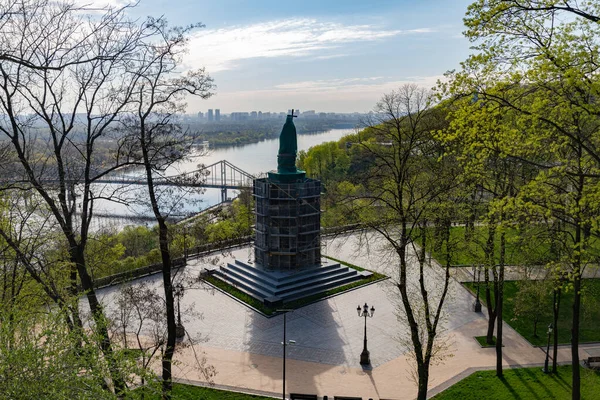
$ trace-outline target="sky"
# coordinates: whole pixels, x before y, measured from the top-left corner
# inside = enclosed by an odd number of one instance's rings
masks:
[[[380,97],[407,82],[412,82],[431,89],[447,70],[456,69],[469,53],[469,41],[462,36],[463,19],[469,0],[342,0],[315,0],[293,1],[265,0],[140,0],[139,5],[129,12],[138,19],[149,15],[166,17],[171,25],[203,24],[204,28],[194,31],[183,65],[185,69],[205,68],[216,84],[216,94],[207,100],[189,99],[187,113],[219,108],[224,113],[247,111],[285,111],[291,108],[329,112],[364,112],[371,111]],[[117,4],[124,0],[88,0]]]

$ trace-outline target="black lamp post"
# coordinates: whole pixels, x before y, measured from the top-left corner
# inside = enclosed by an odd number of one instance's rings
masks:
[[[294,345],[296,342],[293,340],[286,340],[286,319],[287,313],[293,311],[293,309],[278,309],[277,312],[282,312],[284,321],[283,330],[283,340],[282,344],[283,348],[283,356],[282,387],[282,400],[286,400],[285,394],[286,392],[285,386],[286,384],[286,345]]]
[[[176,327],[176,338],[180,339],[184,337],[185,335],[185,329],[182,324],[181,319],[180,304],[180,300],[184,293],[184,289],[182,285],[177,283],[174,287],[174,294],[177,298],[178,313],[178,317]]]
[[[367,348],[367,317],[373,317],[375,309],[372,305],[370,311],[367,302],[361,308],[360,304],[357,308],[357,312],[359,317],[364,317],[365,322],[364,325],[364,345],[363,350],[360,357],[360,365],[370,365],[370,354]]]
[[[550,338],[553,331],[553,325],[551,322],[548,327],[547,336],[548,334],[547,345],[546,354],[544,366],[543,371],[545,373],[549,373],[548,367],[549,361],[549,354]]]

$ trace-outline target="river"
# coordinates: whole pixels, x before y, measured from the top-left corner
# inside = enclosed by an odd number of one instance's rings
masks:
[[[257,175],[277,168],[278,139],[272,139],[240,146],[210,149],[206,154],[193,153],[184,160],[172,166],[167,170],[166,175],[172,175],[197,170],[199,164],[209,165],[222,160],[226,160],[241,169],[253,175]],[[117,191],[122,202],[113,202],[101,199],[97,201],[95,208],[98,215],[109,214],[139,216],[151,216],[150,207],[144,202],[147,197],[147,189],[142,186],[132,186],[124,187],[116,185],[105,185],[102,191],[107,196]],[[201,195],[197,189],[176,190],[171,187],[161,194],[163,199],[170,199],[163,202],[165,209],[171,209],[174,216],[192,213],[197,210],[201,210],[219,203],[221,194],[219,189],[205,189]],[[325,142],[336,141],[346,135],[354,133],[354,129],[334,129],[316,133],[297,135],[298,151],[307,150],[311,147]],[[118,227],[124,224],[132,224],[133,220],[121,219],[107,219],[98,217],[100,227],[109,224]],[[228,197],[235,197],[237,191],[229,190]]]

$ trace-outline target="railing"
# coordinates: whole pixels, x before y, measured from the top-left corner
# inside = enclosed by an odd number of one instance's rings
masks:
[[[94,280],[94,288],[101,288],[129,281],[141,277],[158,273],[162,271],[162,264],[155,264],[139,268],[99,278]],[[187,259],[197,259],[215,251],[239,246],[253,242],[255,236],[250,235],[207,244],[187,249],[188,254]],[[321,236],[328,236],[351,232],[365,228],[358,224],[347,225],[323,229],[321,231]],[[173,260],[173,268],[179,268],[185,265],[186,257],[180,257]]]

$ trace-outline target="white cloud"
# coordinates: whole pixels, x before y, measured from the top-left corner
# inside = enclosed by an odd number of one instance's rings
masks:
[[[403,34],[421,34],[433,32],[430,28],[424,28],[409,30],[392,30],[382,29],[372,25],[346,25],[339,23],[319,21],[315,19],[287,19],[234,27],[198,31],[192,38],[189,45],[190,51],[185,60],[186,67],[191,67],[205,66],[210,73],[235,68],[237,61],[254,58],[295,57],[306,56],[336,48],[343,44],[379,40]]]
[[[219,92],[218,95],[208,101],[201,101],[190,98],[188,111],[199,110],[210,108],[220,108],[223,112],[259,110],[266,111],[284,111],[289,108],[310,109],[316,109],[322,111],[347,112],[356,111],[370,111],[383,94],[388,93],[407,83],[414,83],[428,89],[434,87],[437,81],[446,79],[442,74],[433,76],[415,76],[396,79],[377,77],[338,79],[293,82],[275,86],[270,89],[241,91]]]
[[[371,82],[383,79],[383,77],[370,77],[366,78],[355,78],[337,79],[323,80],[303,81],[276,85],[274,89],[286,89],[310,91],[336,90],[343,87],[362,85],[366,82]]]
[[[74,4],[79,6],[93,9],[96,8],[102,9],[107,8],[111,8],[122,7],[129,4],[136,4],[132,1],[128,0],[72,0]]]

